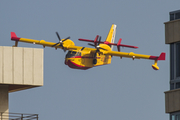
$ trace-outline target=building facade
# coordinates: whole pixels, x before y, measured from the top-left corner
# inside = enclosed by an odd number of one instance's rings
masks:
[[[31,88],[43,86],[43,49],[31,48],[14,47],[4,46],[0,46],[0,120],[17,120],[21,119],[21,120],[25,119],[25,116],[27,119],[27,115],[23,114],[14,114],[17,112],[9,113],[9,93],[29,89]],[[34,115],[28,115],[28,119],[32,118],[32,116],[33,116],[33,120],[38,119],[38,115],[34,113]]]
[[[170,114],[170,120],[180,120],[180,10],[176,10],[178,11],[173,11],[169,13],[170,19],[170,21],[164,23],[165,25],[165,43],[170,45],[170,90],[165,92],[165,106],[166,110],[165,111]]]

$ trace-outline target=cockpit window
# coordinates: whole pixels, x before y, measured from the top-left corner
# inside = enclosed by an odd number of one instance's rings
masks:
[[[77,52],[76,56],[81,56],[81,52]]]
[[[81,53],[80,52],[70,51],[66,54],[66,58],[70,58],[76,56],[81,56]]]

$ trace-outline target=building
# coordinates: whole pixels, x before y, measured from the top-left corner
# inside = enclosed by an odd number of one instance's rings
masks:
[[[8,97],[10,92],[15,92],[35,87],[43,86],[43,49],[32,48],[12,47],[4,46],[0,46],[0,120],[15,120],[19,119],[24,120],[28,119],[33,118],[33,120],[38,119],[38,115],[36,114],[31,115],[27,114],[14,114],[17,111],[13,111],[13,113],[9,113],[9,97]]]
[[[170,120],[180,120],[180,10],[176,10],[178,11],[173,11],[169,13],[170,17],[170,21],[164,23],[165,25],[165,43],[170,45],[170,90],[165,92],[165,112],[170,114]]]

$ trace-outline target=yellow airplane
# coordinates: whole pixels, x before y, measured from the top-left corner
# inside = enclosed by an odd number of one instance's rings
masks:
[[[93,67],[103,65],[110,64],[112,56],[117,56],[121,58],[124,57],[135,59],[147,59],[154,60],[154,64],[152,66],[154,70],[158,70],[159,68],[157,65],[157,61],[160,60],[165,60],[165,53],[163,52],[158,56],[145,55],[141,54],[136,54],[132,52],[129,53],[120,51],[120,47],[126,47],[135,48],[139,48],[135,46],[121,44],[121,39],[120,38],[117,44],[114,43],[116,31],[116,26],[117,25],[113,24],[112,25],[105,41],[106,42],[101,42],[101,36],[97,35],[95,39],[96,40],[81,39],[81,38],[78,40],[83,41],[95,43],[93,44],[89,43],[88,45],[94,46],[96,48],[92,48],[77,46],[75,46],[74,42],[68,37],[64,39],[61,39],[58,33],[56,31],[56,34],[59,40],[60,41],[56,43],[50,42],[48,42],[44,40],[36,40],[32,39],[24,38],[17,37],[15,33],[13,32],[11,32],[11,40],[15,41],[15,43],[14,47],[17,47],[18,43],[19,42],[23,42],[36,44],[43,45],[44,49],[46,46],[50,47],[54,47],[55,49],[60,48],[64,50],[64,51],[68,50],[68,52],[65,57],[65,64],[69,66],[70,68],[79,69],[85,70]],[[113,46],[117,46],[118,51],[113,51]]]

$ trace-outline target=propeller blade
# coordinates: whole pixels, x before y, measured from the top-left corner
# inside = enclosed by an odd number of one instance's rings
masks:
[[[70,36],[66,38],[63,40],[62,41],[59,35],[57,31],[56,34],[59,40],[60,41],[55,44],[51,46],[53,47],[59,44],[60,48],[61,46],[65,53],[65,51],[66,51],[63,45],[63,42],[67,40],[68,39],[70,39]]]
[[[94,44],[88,43],[88,45],[96,47]]]
[[[85,47],[84,46],[81,50],[81,51],[84,50]]]
[[[61,41],[61,39],[58,33],[59,32],[56,32],[57,38],[58,36],[59,41]]]
[[[68,39],[70,39],[70,36],[61,41],[63,42],[67,40]]]
[[[106,50],[106,49],[99,47],[99,49]]]
[[[59,41],[58,43],[57,43],[51,46],[53,47],[60,43]]]
[[[100,50],[98,49],[107,50],[103,48],[102,48],[99,46],[95,46],[94,44],[88,43],[88,45],[93,46],[97,49],[98,52]]]
[[[65,49],[62,43],[61,42],[59,46],[62,47],[62,48],[65,53]]]
[[[99,38],[98,45],[101,43],[101,35]]]
[[[62,44],[62,48],[65,53],[65,50]]]

